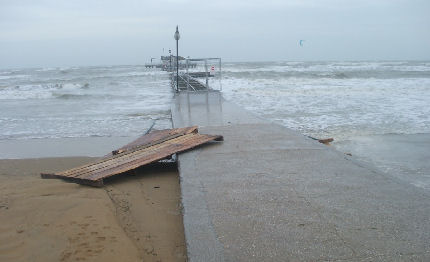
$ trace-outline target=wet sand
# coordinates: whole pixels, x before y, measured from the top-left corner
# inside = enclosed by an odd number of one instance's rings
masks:
[[[65,158],[52,158],[9,160],[0,160],[0,261],[186,261],[186,252],[180,203],[180,191],[178,174],[175,168],[156,169],[152,168],[142,168],[137,171],[108,180],[104,188],[95,188],[69,183],[55,179],[40,179],[39,172],[59,171],[90,162],[95,158],[83,157],[69,157]]]

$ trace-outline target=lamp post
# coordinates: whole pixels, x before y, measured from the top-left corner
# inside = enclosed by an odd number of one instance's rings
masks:
[[[178,93],[179,89],[179,81],[178,83],[179,77],[179,64],[178,47],[178,42],[180,38],[180,35],[178,30],[178,26],[176,26],[176,31],[174,35],[175,41],[176,39],[176,64],[177,74],[176,76],[177,90],[176,90]]]

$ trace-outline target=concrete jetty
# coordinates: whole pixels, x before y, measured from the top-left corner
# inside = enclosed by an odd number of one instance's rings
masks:
[[[175,95],[171,109],[174,128],[197,125],[201,133],[224,135],[224,141],[178,155],[186,241],[189,261],[430,261],[430,196],[429,192],[397,180],[357,161],[351,157],[306,137],[299,133],[257,117],[223,98],[220,92],[180,92]]]

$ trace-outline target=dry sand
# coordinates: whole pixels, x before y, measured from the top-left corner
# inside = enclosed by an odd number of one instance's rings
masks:
[[[105,188],[95,188],[69,183],[55,179],[40,179],[40,172],[59,171],[90,162],[94,158],[82,157],[55,158],[12,160],[0,160],[0,261],[149,261],[186,261],[186,252],[180,203],[180,191],[178,175],[176,169],[165,169],[143,168],[133,173],[122,175],[106,182]]]

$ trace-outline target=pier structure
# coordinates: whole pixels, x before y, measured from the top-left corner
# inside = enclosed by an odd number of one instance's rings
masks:
[[[159,62],[153,62],[154,58],[151,59],[151,63],[146,63],[144,66],[147,68],[158,68],[164,71],[172,72],[176,70],[176,64],[177,66],[176,60],[176,56],[172,55],[168,55],[170,56],[161,56]],[[186,64],[186,58],[179,56],[178,59],[178,63],[179,69],[194,68],[198,65],[195,63],[190,63]]]
[[[182,68],[180,67],[179,73],[177,78],[176,73],[174,69],[171,74],[171,85],[174,90],[178,92],[185,91],[193,91],[191,92],[200,91],[222,91],[221,79],[222,77],[221,58],[186,58]]]
[[[374,167],[366,165],[343,153],[292,130],[260,118],[224,99],[221,92],[209,90],[203,92],[186,90],[188,92],[176,92],[171,109],[174,128],[197,125],[202,133],[224,135],[224,141],[178,155],[185,235],[189,261],[430,261],[430,199],[429,192],[377,171]]]

